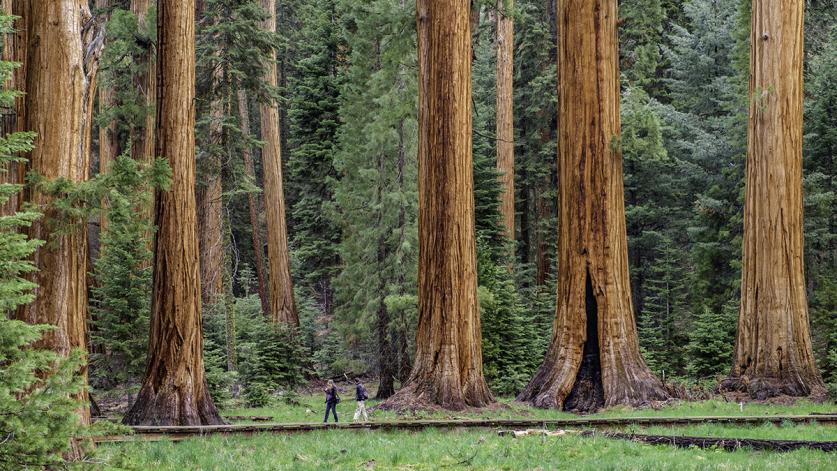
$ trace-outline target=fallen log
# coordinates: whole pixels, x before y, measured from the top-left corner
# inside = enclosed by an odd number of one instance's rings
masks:
[[[801,449],[808,449],[829,452],[837,451],[837,441],[774,440],[768,439],[730,438],[681,436],[650,435],[609,432],[585,431],[582,436],[599,436],[656,445],[669,445],[684,448],[696,447],[701,448],[719,448],[729,451],[745,449],[785,452]]]

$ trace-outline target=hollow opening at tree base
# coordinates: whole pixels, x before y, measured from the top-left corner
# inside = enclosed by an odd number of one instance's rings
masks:
[[[598,323],[598,308],[592,285],[591,277],[588,272],[586,279],[585,311],[586,315],[586,339],[583,349],[583,357],[571,391],[564,402],[564,411],[588,413],[596,411],[604,406],[604,396],[599,348]]]

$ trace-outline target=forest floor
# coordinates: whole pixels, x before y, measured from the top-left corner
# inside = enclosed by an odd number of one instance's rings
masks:
[[[262,434],[251,436],[215,436],[178,442],[134,442],[100,445],[97,457],[103,469],[162,470],[385,469],[506,469],[641,470],[676,469],[680,471],[696,469],[833,469],[835,455],[823,452],[803,450],[786,453],[743,450],[728,452],[712,449],[680,449],[658,445],[654,446],[599,437],[583,437],[571,434],[558,437],[533,436],[518,438],[498,435],[497,430],[428,430],[417,431],[330,430],[296,434]],[[805,415],[815,412],[835,412],[836,405],[805,402],[783,405],[749,403],[742,408],[736,403],[714,400],[710,401],[674,403],[658,409],[612,408],[592,417],[748,415]],[[677,427],[627,427],[621,431],[648,434],[796,440],[837,441],[837,427],[817,424],[795,424],[748,426],[703,424]],[[459,413],[441,412],[405,416],[373,409],[370,420],[407,420],[419,418],[525,418],[540,419],[574,417],[565,412],[535,409],[504,399],[507,408]],[[324,407],[320,396],[305,395],[294,405],[282,404],[266,408],[230,408],[222,410],[225,416],[268,416],[275,422],[321,422]],[[342,421],[351,421],[356,403],[345,395],[337,408]],[[377,401],[367,401],[373,407]]]

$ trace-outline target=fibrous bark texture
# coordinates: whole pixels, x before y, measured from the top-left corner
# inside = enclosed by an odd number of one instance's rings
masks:
[[[264,252],[258,216],[259,212],[259,203],[257,194],[250,192],[247,196],[255,263],[258,286],[258,293],[264,315],[270,312],[269,298],[267,292],[267,283],[264,264]],[[245,139],[249,139],[251,134],[248,100],[246,90],[240,89],[237,94],[238,108],[241,131]],[[245,173],[253,185],[256,185],[255,167],[250,147],[246,144],[242,153]]]
[[[753,398],[762,399],[777,395],[806,396],[823,392],[823,383],[815,366],[810,335],[807,302],[803,269],[802,121],[803,113],[803,0],[754,0],[752,6],[750,101],[741,298],[737,338],[730,379],[721,386],[748,392]]]
[[[538,372],[519,398],[536,406],[586,411],[618,404],[638,405],[669,397],[661,382],[650,372],[640,354],[629,286],[621,151],[618,146],[620,129],[618,56],[616,38],[617,0],[559,0],[559,142],[559,264],[557,309],[552,342]]]
[[[421,0],[417,3],[419,82],[419,262],[418,281],[419,303],[416,358],[408,383],[386,403],[388,407],[398,408],[437,406],[453,410],[489,405],[493,398],[483,377],[479,309],[476,295],[473,175],[471,152],[471,56],[468,0],[439,1]]]
[[[262,163],[264,172],[264,189],[269,271],[270,275],[269,286],[271,309],[270,318],[275,322],[298,327],[299,321],[296,309],[291,275],[284,196],[278,106],[274,103],[263,103],[260,108],[262,138],[264,142]],[[276,7],[275,0],[261,0],[262,7],[269,16],[262,26],[267,31],[276,32]],[[276,87],[278,81],[275,61],[277,53],[273,52],[264,80],[267,85]]]
[[[515,175],[513,105],[513,43],[514,39],[513,0],[497,0],[496,33],[496,128],[497,168],[500,174],[502,192],[500,204],[500,211],[507,238],[515,239]]]
[[[155,219],[158,229],[155,245],[152,315],[148,364],[142,386],[136,401],[123,420],[129,425],[209,425],[223,422],[210,396],[204,374],[202,351],[201,308],[195,188],[194,94],[195,74],[195,7],[194,0],[175,1],[161,1],[158,10],[158,43],[157,154],[166,157],[172,169],[172,188],[159,194],[155,206]]]
[[[91,21],[91,16],[86,0],[34,0],[18,3],[15,11],[28,37],[18,46],[26,48],[25,99],[22,128],[36,132],[35,148],[30,156],[29,169],[48,179],[65,178],[73,183],[88,179],[90,137],[92,117],[92,101],[101,37]],[[87,294],[86,289],[87,259],[86,224],[78,224],[68,231],[58,231],[55,224],[61,216],[50,205],[53,198],[31,188],[25,193],[25,199],[45,211],[44,217],[29,228],[29,237],[48,242],[35,252],[33,261],[38,270],[31,277],[37,285],[34,302],[20,308],[16,317],[29,323],[54,325],[56,329],[46,334],[39,344],[66,356],[75,348],[86,349]],[[90,423],[89,409],[85,406],[78,411],[83,424]],[[87,404],[86,390],[79,399]]]

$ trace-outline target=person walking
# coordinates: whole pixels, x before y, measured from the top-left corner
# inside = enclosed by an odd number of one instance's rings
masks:
[[[365,388],[359,379],[356,380],[356,397],[357,405],[353,420],[354,422],[358,421],[362,414],[364,423],[368,422],[368,416],[367,411],[365,406],[365,402],[368,398],[367,392]]]
[[[340,402],[340,398],[336,387],[333,380],[329,380],[325,389],[324,388],[325,396],[326,410],[323,424],[324,423],[327,423],[330,410],[333,414],[335,423],[339,422],[336,410],[336,405]]]

